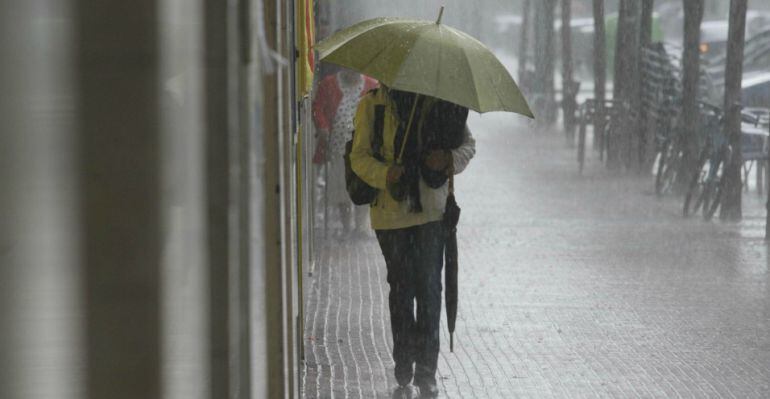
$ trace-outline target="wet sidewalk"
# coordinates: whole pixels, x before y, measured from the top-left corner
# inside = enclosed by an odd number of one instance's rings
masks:
[[[446,398],[703,398],[770,398],[770,277],[764,234],[764,206],[754,191],[744,195],[744,221],[737,226],[682,219],[678,198],[657,199],[653,194],[652,177],[621,177],[609,175],[592,157],[583,176],[578,176],[574,152],[566,148],[561,134],[536,134],[509,115],[473,116],[472,124],[477,140],[477,156],[457,182],[458,200],[464,212],[459,226],[460,266],[460,304],[454,353],[449,353],[448,338],[442,314],[442,350],[439,360],[439,387]],[[374,237],[354,243],[320,242],[314,275],[305,278],[305,360],[302,381],[306,398],[355,398],[386,397],[394,385],[384,262]]]

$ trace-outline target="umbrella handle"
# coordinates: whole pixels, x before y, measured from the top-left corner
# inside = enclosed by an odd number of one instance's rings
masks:
[[[406,146],[413,122],[417,107],[417,105],[421,95],[420,94],[416,94],[413,106],[410,115],[406,131],[396,163],[400,165],[402,163],[402,159]]]

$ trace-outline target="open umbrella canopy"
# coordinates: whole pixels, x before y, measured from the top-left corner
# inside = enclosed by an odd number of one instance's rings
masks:
[[[489,49],[476,39],[460,31],[440,23],[441,16],[437,22],[396,18],[378,18],[362,22],[341,31],[316,45],[320,60],[349,68],[374,78],[391,88],[435,97],[463,106],[481,113],[495,111],[508,111],[534,118],[529,106],[509,72]]]

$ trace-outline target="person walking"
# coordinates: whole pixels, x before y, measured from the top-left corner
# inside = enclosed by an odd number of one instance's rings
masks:
[[[437,397],[436,373],[439,350],[443,256],[446,233],[442,221],[449,190],[448,178],[463,171],[475,154],[475,141],[466,126],[468,109],[433,98],[382,87],[360,99],[354,122],[355,130],[350,158],[353,171],[368,184],[380,190],[370,210],[371,226],[375,232],[387,266],[387,281],[390,287],[389,300],[396,379],[399,385],[393,397],[413,397],[415,385],[423,398]],[[378,106],[383,116],[381,162],[372,153],[371,144]],[[413,122],[410,132],[406,133],[410,118]],[[397,162],[403,146],[403,157]]]
[[[337,72],[326,76],[319,84],[313,104],[313,117],[318,133],[318,147],[313,161],[317,163],[326,163],[328,170],[327,177],[327,203],[337,208],[342,226],[339,238],[345,239],[353,235],[361,237],[365,235],[367,222],[367,207],[363,206],[355,207],[351,202],[346,191],[344,158],[345,143],[349,140],[353,130],[353,118],[360,98],[377,86],[377,81],[345,68]],[[351,210],[353,210],[353,220],[351,220]]]

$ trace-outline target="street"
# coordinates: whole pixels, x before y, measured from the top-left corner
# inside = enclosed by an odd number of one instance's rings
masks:
[[[460,254],[460,302],[454,353],[449,353],[449,337],[442,314],[442,343],[438,375],[442,398],[596,398],[703,398],[770,398],[770,278],[764,232],[764,204],[755,191],[744,195],[744,220],[738,224],[706,223],[700,218],[682,219],[680,199],[655,197],[652,176],[613,175],[601,166],[592,152],[584,174],[578,176],[574,150],[566,148],[561,132],[535,132],[521,118],[503,114],[472,115],[470,123],[478,144],[476,157],[457,181],[457,197],[463,212],[458,231]],[[300,371],[304,398],[331,398],[388,397],[394,385],[384,260],[373,236],[363,242],[319,242],[313,276],[305,276],[305,365]]]

